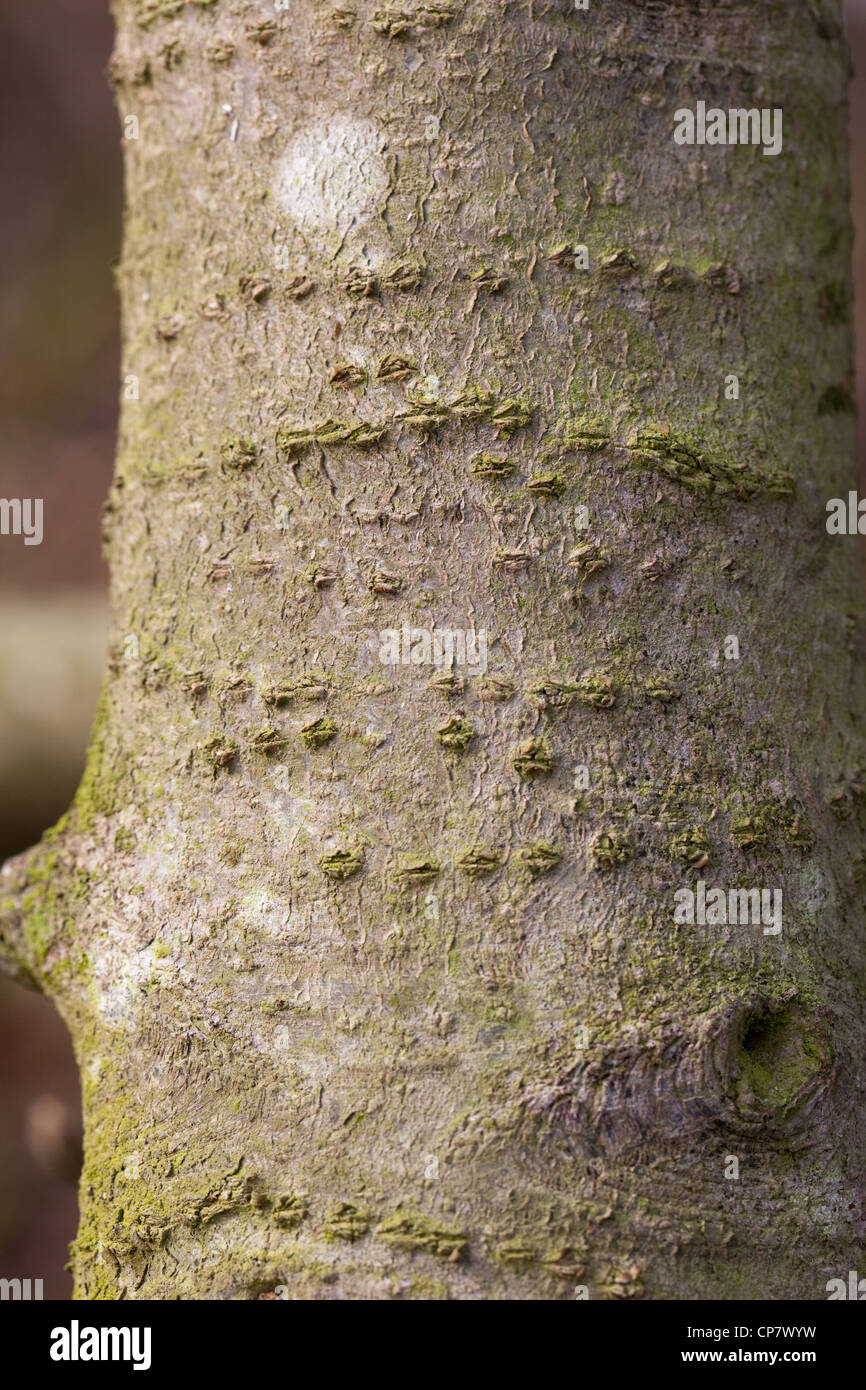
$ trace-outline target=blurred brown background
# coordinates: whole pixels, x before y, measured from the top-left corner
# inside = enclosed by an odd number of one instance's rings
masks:
[[[105,642],[105,571],[100,552],[100,513],[111,475],[119,384],[118,311],[111,272],[120,244],[121,172],[119,126],[105,75],[113,37],[106,0],[52,0],[49,15],[31,0],[3,0],[0,22],[0,185],[4,192],[0,230],[0,497],[44,497],[47,536],[38,548],[7,537],[0,547],[0,859],[28,846],[61,815],[74,794],[99,685]],[[45,1298],[68,1298],[72,1286],[64,1268],[77,1220],[76,1185],[79,1151],[79,1100],[75,1067],[66,1031],[48,1003],[0,980],[0,1278],[43,1278]],[[855,244],[862,468],[866,448],[866,0],[848,0],[847,15],[855,67],[851,123],[854,220],[861,232]]]
[[[74,793],[98,689],[105,642],[105,571],[100,552],[100,513],[111,475],[119,380],[118,311],[111,274],[120,238],[121,170],[118,124],[105,74],[113,38],[107,0],[53,0],[49,8],[29,0],[4,0],[0,9],[0,268],[0,497],[43,497],[46,527],[43,545],[25,547],[21,538],[5,537],[0,544],[0,859],[25,847],[60,816]],[[79,1110],[78,1083],[66,1029],[44,1000],[0,980],[0,1277],[43,1278],[45,1298],[68,1298],[71,1284],[64,1267],[76,1225]]]

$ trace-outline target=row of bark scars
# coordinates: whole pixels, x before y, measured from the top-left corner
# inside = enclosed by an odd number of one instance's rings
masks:
[[[292,1193],[274,1195],[268,1191],[256,1171],[228,1173],[204,1193],[182,1201],[174,1218],[146,1209],[132,1217],[120,1212],[121,1219],[113,1227],[111,1241],[101,1243],[101,1250],[120,1264],[131,1261],[147,1265],[153,1252],[164,1247],[181,1228],[198,1232],[223,1218],[245,1212],[255,1212],[281,1232],[293,1232],[309,1221],[311,1214],[307,1197]],[[333,1205],[324,1217],[320,1235],[328,1245],[338,1242],[356,1243],[375,1226],[374,1235],[393,1249],[422,1252],[453,1263],[462,1257],[468,1242],[464,1231],[444,1225],[424,1214],[400,1208],[381,1219],[370,1209],[360,1204],[342,1202]]]
[[[517,398],[498,398],[488,393],[467,390],[448,402],[420,397],[410,401],[408,410],[383,421],[343,421],[331,418],[309,425],[294,424],[282,427],[278,432],[276,441],[279,452],[287,458],[296,457],[307,445],[318,444],[322,447],[352,446],[357,449],[370,449],[382,442],[391,428],[404,427],[425,436],[453,420],[490,424],[499,438],[507,438],[530,422],[532,414],[529,404]]]
[[[623,247],[600,253],[595,257],[597,277],[590,266],[578,268],[576,264],[580,243],[561,242],[548,252],[542,252],[541,260],[578,276],[587,289],[593,287],[597,280],[630,288],[640,282],[645,290],[676,291],[701,287],[735,296],[741,292],[741,276],[721,262],[716,263],[699,275],[687,267],[664,260],[646,280],[635,256]],[[250,272],[240,276],[238,288],[241,300],[262,305],[274,290],[285,293],[290,300],[300,303],[321,288],[341,290],[358,301],[378,299],[383,295],[413,293],[420,288],[427,274],[425,259],[398,257],[377,272],[363,263],[353,265],[336,275],[317,280],[303,274],[290,275],[287,280],[274,282],[268,275]],[[512,278],[505,268],[482,258],[475,266],[461,266],[458,277],[476,297],[480,292],[496,297],[510,285]],[[156,337],[168,341],[177,337],[184,323],[169,317],[158,320],[155,325]],[[226,314],[224,291],[220,300],[207,301],[199,310],[204,318],[224,318]]]
[[[275,438],[277,454],[289,461],[298,457],[312,444],[325,449],[349,448],[363,452],[379,449],[392,431],[410,430],[425,438],[453,422],[491,426],[497,438],[505,440],[532,423],[534,410],[529,401],[468,386],[447,401],[409,390],[407,408],[376,420],[327,418],[307,424],[296,422],[278,427]],[[560,432],[564,451],[591,452],[606,448],[627,454],[633,464],[653,468],[697,494],[730,494],[747,501],[763,492],[772,497],[791,497],[796,490],[792,474],[780,468],[763,470],[748,462],[711,455],[700,442],[683,436],[667,424],[647,424],[627,440],[613,438],[609,427],[593,420],[575,421]],[[361,387],[372,379],[399,384],[418,372],[415,362],[391,352],[372,368],[341,359],[332,369],[328,383],[333,387]],[[240,472],[255,466],[260,458],[260,446],[250,438],[226,440],[221,449],[223,466]],[[407,293],[417,290],[424,272],[420,264],[400,262],[392,273],[393,287]],[[514,468],[508,459],[482,455],[473,460],[473,472],[483,477],[503,477]],[[361,271],[346,282],[346,292],[361,298],[375,296],[382,286],[371,275]],[[559,496],[565,482],[555,474],[530,478],[529,490]],[[157,337],[172,343],[182,329],[181,319],[156,324]],[[468,276],[472,283],[500,288],[504,282],[487,267]],[[294,299],[299,284],[305,297],[315,286],[303,277],[296,277],[286,286]],[[258,280],[251,298],[259,304],[270,294],[270,281]],[[623,251],[608,259],[634,267],[634,260]],[[565,246],[546,258],[555,261]],[[662,268],[670,284],[670,267]],[[543,463],[555,453],[548,448]],[[212,316],[204,305],[205,316]]]
[[[324,283],[324,288],[341,290],[351,298],[359,301],[379,299],[384,295],[410,294],[419,290],[428,272],[424,259],[398,257],[377,273],[364,264],[355,265]],[[666,261],[656,268],[644,290],[677,291],[701,286],[737,296],[741,289],[741,276],[720,262],[698,275],[687,267]],[[287,280],[274,282],[269,276],[250,271],[239,278],[239,295],[242,303],[263,305],[273,293],[282,293],[297,305],[319,290],[320,282],[305,274],[291,274]],[[600,280],[630,287],[641,281],[640,266],[632,253],[621,247],[597,256],[596,267]],[[510,277],[503,268],[484,260],[475,266],[461,268],[460,276],[474,297],[483,292],[491,296],[499,295],[510,283]],[[595,284],[596,278],[591,268],[574,269],[578,247],[577,243],[560,243],[549,252],[542,254],[541,260],[580,276],[588,290]],[[179,336],[186,323],[181,315],[161,316],[154,324],[154,334],[160,341],[171,342]],[[225,292],[199,306],[204,319],[224,319],[228,312]],[[831,285],[826,292],[831,296],[837,291]],[[828,312],[838,312],[829,301]]]
[[[239,297],[245,303],[263,304],[273,292],[284,292],[295,304],[305,300],[320,288],[341,290],[358,301],[378,299],[384,294],[410,294],[419,289],[427,274],[426,262],[421,258],[396,257],[380,271],[374,271],[364,264],[356,264],[332,277],[316,280],[305,274],[291,274],[287,280],[274,282],[270,276],[250,271],[239,278]],[[741,290],[741,276],[723,263],[716,263],[699,275],[688,268],[666,260],[653,271],[643,288],[670,291],[701,287],[737,296]],[[622,247],[596,256],[596,270],[601,281],[631,288],[643,279],[638,261],[631,252]],[[472,294],[499,295],[511,282],[511,275],[503,268],[482,259],[477,265],[460,267],[459,276]],[[542,261],[577,274],[588,289],[595,284],[596,277],[590,266],[578,269],[575,265],[579,243],[563,242],[541,256]],[[172,342],[185,326],[182,318],[163,316],[153,325],[156,338]],[[199,309],[203,318],[217,319],[226,317],[225,291],[219,299],[206,301]],[[116,68],[113,75],[120,81],[120,69]],[[831,303],[828,312],[838,312]],[[830,286],[827,293],[835,293],[835,287]]]
[[[769,803],[758,811],[734,818],[730,827],[730,843],[749,855],[783,852],[791,847],[807,854],[815,838],[800,804],[791,798],[785,803]],[[571,803],[575,820],[585,822],[597,809],[608,823],[597,826],[589,849],[596,869],[605,872],[618,868],[635,856],[635,836],[615,820],[628,821],[633,830],[657,824],[657,813],[634,816],[634,800],[623,803],[620,809],[607,803],[596,808],[593,793],[583,793]],[[693,825],[668,836],[665,848],[667,858],[688,868],[702,869],[709,863],[714,851],[713,841],[703,825]],[[474,877],[495,873],[508,858],[497,846],[474,844],[456,859],[456,867]],[[327,877],[342,882],[360,872],[365,862],[361,843],[341,847],[318,861]],[[519,864],[534,877],[551,871],[561,864],[564,855],[556,846],[540,841],[524,846],[518,853]],[[512,750],[512,764],[522,778],[553,771],[554,763],[542,744],[534,739]],[[200,752],[215,773],[233,766],[238,758],[238,744],[232,739],[218,734],[200,746]],[[255,736],[250,745],[253,752],[270,756],[282,752],[289,740],[271,727]],[[441,870],[438,860],[424,856],[412,870],[399,869],[394,877],[405,882],[434,879]],[[456,716],[436,731],[442,746],[460,753],[463,747],[453,741],[471,727]],[[305,727],[311,736],[302,739],[309,748],[316,748],[337,734],[333,721],[318,720]],[[321,728],[327,721],[331,727],[322,732]]]
[[[669,425],[647,426],[627,441],[616,441],[608,429],[593,422],[576,421],[563,430],[561,452],[629,451],[633,463],[657,469],[696,493],[734,494],[745,501],[762,492],[774,497],[791,497],[796,489],[792,474],[782,469],[762,471],[748,463],[709,456],[699,444],[676,433]],[[276,435],[277,452],[288,461],[296,458],[314,444],[326,449],[349,447],[365,452],[379,447],[393,429],[407,428],[425,437],[453,421],[490,424],[499,439],[506,440],[532,422],[532,406],[516,397],[503,398],[468,388],[449,401],[410,395],[408,409],[378,421],[327,418],[311,424],[294,423],[280,427]],[[230,438],[221,446],[221,461],[231,471],[243,472],[255,466],[260,456],[260,446],[250,438]],[[501,478],[509,475],[515,467],[509,458],[481,454],[472,457],[472,471],[480,477]],[[566,482],[556,474],[531,476],[527,485],[530,491],[560,497]],[[331,384],[343,384],[344,379],[358,385],[367,379],[366,369],[345,362],[332,372]],[[406,359],[391,357],[381,363],[376,376],[398,361],[404,374],[408,369]],[[550,462],[550,452],[541,461]]]
[[[388,38],[396,38],[420,31],[442,27],[455,17],[457,6],[449,0],[422,0],[418,3],[376,5],[368,21],[376,33]],[[216,9],[219,0],[134,0],[134,12],[136,23],[142,28],[148,28],[157,20],[177,16],[187,8]],[[247,26],[247,37],[266,47],[276,34],[279,26],[277,19],[268,19]],[[356,17],[355,11],[346,8],[336,13],[344,15],[351,24]]]
[[[375,272],[362,265],[352,267],[326,288],[337,288],[356,301],[381,300],[383,296],[413,294],[420,288],[426,274],[426,263],[398,256],[383,270]],[[239,303],[246,306],[262,306],[274,296],[282,296],[297,305],[314,295],[320,283],[304,273],[291,274],[287,280],[275,282],[266,275],[251,271],[239,277]],[[471,312],[480,292],[492,296],[500,294],[510,282],[505,271],[485,261],[470,269],[460,271],[472,297],[467,309]],[[187,325],[182,312],[159,316],[152,326],[157,341],[175,343]],[[681,289],[690,283],[698,283],[689,270],[666,263],[656,272],[655,284],[663,289]],[[230,309],[226,293],[221,291],[199,306],[199,315],[207,321],[224,321],[229,317]],[[370,379],[370,372],[347,362],[344,373],[331,373],[331,385],[360,386]],[[617,259],[628,255],[628,264],[634,268],[636,263],[628,253],[617,251],[597,262],[601,275],[622,271]],[[379,368],[373,375],[380,380],[399,381],[414,374],[413,364],[406,362],[404,367],[390,373]],[[720,264],[704,274],[701,281],[713,288],[724,287],[713,277],[718,273],[724,282],[729,272]],[[574,246],[563,246],[548,255],[545,260],[557,262],[564,253],[569,262],[574,259]],[[826,288],[828,313],[837,312],[833,307],[834,285]],[[593,283],[591,271],[582,271],[589,289]],[[830,413],[832,402],[827,392],[823,413]],[[725,285],[729,293],[739,293],[739,284],[737,280],[735,288]],[[840,391],[842,387],[830,387],[829,392]]]
[[[668,424],[648,423],[627,440],[615,440],[607,427],[581,429],[578,420],[565,440],[566,447],[589,451],[608,446],[615,451],[627,451],[632,463],[657,470],[697,494],[730,494],[747,501],[761,493],[778,498],[793,497],[796,487],[791,473],[779,467],[762,469],[751,463],[710,454],[700,442],[680,435]],[[453,420],[490,425],[501,440],[532,423],[533,409],[526,401],[469,387],[447,402],[409,391],[408,408],[380,420],[346,420],[330,417],[308,425],[290,424],[277,431],[277,451],[289,459],[297,456],[312,442],[328,448],[349,446],[362,451],[377,449],[394,429],[409,429],[426,438]],[[419,262],[398,262],[378,280],[364,268],[350,273],[342,288],[354,298],[373,298],[386,288],[408,293],[418,290],[425,271]],[[331,387],[362,387],[369,381],[403,382],[416,373],[416,364],[393,352],[372,368],[341,360],[329,374]],[[253,441],[227,441],[228,462],[239,469],[254,466],[259,450]],[[846,387],[830,386],[817,403],[818,415],[851,408]],[[498,273],[486,265],[466,276],[474,288],[500,290],[506,282]],[[665,264],[657,273],[657,281],[666,288],[681,288],[686,270]],[[184,327],[181,317],[155,324],[157,338],[172,343]],[[291,299],[305,298],[316,286],[303,276],[295,276],[284,286]],[[715,267],[703,277],[708,284],[739,293],[738,280],[731,287],[725,267]],[[252,301],[259,304],[271,293],[271,281],[247,275],[243,281],[253,283]],[[204,317],[226,317],[225,305],[201,308]],[[632,268],[635,261],[624,252],[617,252],[607,261],[619,267],[621,258]],[[572,248],[561,247],[546,258],[551,261]],[[239,442],[246,446],[239,457],[230,457]]]
[[[657,1144],[686,1144],[733,1138],[804,1148],[814,1132],[813,1112],[836,1080],[838,1070],[828,1021],[799,1006],[794,992],[775,1000],[757,995],[724,1011],[704,1016],[685,1032],[680,1024],[671,1023],[661,1034],[588,1049],[551,1085],[535,1084],[526,1090],[523,1101],[531,1113],[564,1126],[583,1155],[591,1157]]]
[[[411,294],[419,289],[425,276],[425,265],[421,260],[397,257],[381,270],[374,272],[364,265],[355,265],[331,282],[325,282],[325,288],[337,288],[357,301],[380,300],[383,296]],[[275,295],[283,295],[295,304],[300,304],[319,290],[321,282],[301,273],[290,274],[287,279],[275,282],[270,276],[251,271],[240,276],[238,283],[238,303],[247,307],[266,304]],[[153,332],[158,341],[169,343],[176,341],[186,327],[186,320],[181,313],[160,316],[154,323]],[[199,306],[199,313],[204,320],[223,321],[229,317],[230,304],[227,292],[222,290]],[[469,273],[467,277],[474,289],[489,288],[484,268],[477,273]]]
[[[747,501],[762,492],[777,499],[795,495],[795,481],[789,471],[778,469],[763,471],[744,461],[735,461],[709,455],[698,444],[675,433],[670,426],[647,426],[626,442],[615,440],[601,431],[587,432],[578,424],[564,436],[563,451],[627,450],[633,463],[657,470],[697,494],[733,495]],[[293,424],[279,429],[276,439],[277,450],[288,459],[297,458],[311,443],[326,448],[350,446],[360,450],[373,449],[383,442],[392,428],[408,428],[424,436],[440,429],[452,419],[491,424],[499,439],[508,439],[531,421],[531,407],[514,397],[503,400],[467,391],[450,403],[417,398],[408,409],[391,418],[377,421],[347,421],[330,418],[310,425]],[[473,459],[473,472],[480,476],[503,477],[513,470],[509,460],[481,455]],[[564,489],[565,481],[556,474],[533,476],[528,483],[529,490],[558,497]],[[251,440],[245,459],[245,467],[254,462],[258,447]],[[230,453],[235,440],[226,447]]]
[[[389,3],[375,6],[368,20],[376,33],[391,39],[446,25],[456,16],[457,7],[453,0],[420,0],[416,3]],[[732,16],[748,16],[748,7],[739,0],[690,0],[686,7],[681,0],[642,0],[642,22],[650,33],[654,23],[662,22],[670,16],[680,20],[684,7],[699,16],[721,9],[729,10]],[[216,9],[219,0],[134,0],[134,18],[141,28],[147,28],[157,20],[176,16],[186,8]],[[834,0],[806,0],[807,8],[821,39],[837,41],[842,33],[838,6]],[[266,20],[249,27],[250,37],[266,46],[277,31],[276,20]],[[573,0],[560,0],[559,7],[568,17],[573,17]],[[354,10],[337,8],[337,13],[351,23],[357,17]]]

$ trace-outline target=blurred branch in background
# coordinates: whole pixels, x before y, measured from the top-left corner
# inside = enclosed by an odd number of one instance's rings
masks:
[[[69,803],[76,789],[105,659],[108,605],[103,593],[85,590],[49,592],[40,597],[22,594],[0,598],[0,806],[0,851],[4,857],[36,840]]]
[[[36,839],[70,802],[76,788],[105,658],[107,615],[106,597],[98,590],[79,589],[0,598],[0,859]],[[70,1283],[63,1269],[77,1218],[76,1184],[80,1165],[80,1111],[77,1079],[66,1029],[46,1000],[0,981],[0,1277],[43,1278],[46,1297],[67,1297]]]

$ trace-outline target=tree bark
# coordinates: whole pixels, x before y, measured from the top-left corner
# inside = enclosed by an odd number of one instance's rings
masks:
[[[68,818],[6,873],[2,937],[10,965],[50,994],[70,1026],[84,1082],[85,1153],[74,1277],[80,1298],[575,1298],[824,1298],[826,1281],[853,1268],[862,1237],[864,986],[864,645],[856,538],[827,536],[824,504],[854,486],[844,40],[835,3],[567,0],[306,4],[118,0],[114,76],[126,139],[127,215],[121,270],[126,396],[106,533],[113,573],[111,658],[84,781]],[[784,150],[675,144],[674,112],[697,105],[783,110]],[[677,924],[677,892],[710,888],[782,891],[782,926]],[[487,664],[425,665],[430,632],[486,637]]]

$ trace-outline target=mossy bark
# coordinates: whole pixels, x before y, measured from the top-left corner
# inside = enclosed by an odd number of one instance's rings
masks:
[[[854,486],[844,44],[834,3],[623,3],[341,5],[119,0],[115,76],[127,140],[127,225],[121,269],[128,399],[106,529],[113,574],[113,652],[84,782],[69,818],[9,874],[2,932],[9,956],[57,1002],[74,1036],[84,1084],[86,1151],[74,1269],[80,1298],[151,1297],[482,1298],[665,1297],[824,1298],[826,1281],[856,1267],[864,1154],[859,1075],[864,1047],[864,643],[856,539],[826,535],[824,502]],[[673,111],[696,104],[783,109],[785,150],[676,146]],[[782,889],[784,929],[674,925],[674,893],[703,879],[709,886]],[[380,663],[380,632],[402,626],[487,632],[488,670]]]

